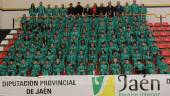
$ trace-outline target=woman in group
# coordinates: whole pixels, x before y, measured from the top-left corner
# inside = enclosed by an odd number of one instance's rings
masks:
[[[29,7],[29,12],[30,16],[36,16],[36,8],[34,3],[32,3],[30,9]]]
[[[97,14],[97,3],[95,3],[92,8],[92,14],[98,15]]]

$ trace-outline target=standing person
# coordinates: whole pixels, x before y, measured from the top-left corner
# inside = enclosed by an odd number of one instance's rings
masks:
[[[139,12],[139,7],[136,3],[136,0],[133,0],[133,4],[131,6],[131,13],[134,14],[138,14]]]
[[[92,15],[92,10],[89,5],[88,3],[85,8],[84,7],[83,12],[84,16],[85,14],[90,15]]]
[[[101,6],[97,8],[97,14],[99,15],[100,14],[105,15],[106,11],[106,9],[103,4],[102,2],[100,5]]]
[[[115,14],[116,16],[121,15],[122,15],[122,14],[124,11],[122,6],[121,6],[119,1],[118,1],[116,6],[115,9]]]
[[[96,3],[95,3],[92,8],[92,14],[97,15],[97,8],[98,8]]]
[[[74,15],[75,13],[75,8],[74,8],[72,3],[70,3],[68,8],[67,9],[67,15]]]
[[[55,8],[53,10],[53,16],[59,16],[59,9],[57,5],[55,5]]]
[[[38,8],[37,7],[37,12],[38,16],[45,16],[46,8],[44,7],[42,2],[40,2]]]
[[[47,5],[46,14],[48,17],[53,16],[53,9],[52,9],[50,4]]]
[[[131,9],[128,2],[127,1],[124,7],[124,14],[126,14],[126,15],[130,14],[130,9]]]
[[[36,16],[36,10],[35,5],[36,4],[32,3],[30,8],[29,9],[29,15],[32,16]]]
[[[27,20],[28,22],[26,15],[27,14],[23,14],[23,16],[22,16],[20,21],[22,29],[24,32],[27,30]]]
[[[64,5],[63,3],[61,6],[61,8],[59,8],[59,14],[62,18],[63,15],[64,18],[67,14],[67,10]]]
[[[107,5],[106,10],[107,15],[114,16],[115,12],[114,14],[114,5],[113,7],[110,0],[108,3],[108,7]]]
[[[79,15],[77,14],[82,15],[83,11],[83,7],[81,6],[80,2],[78,2],[76,7],[75,8],[75,14],[77,15]]]

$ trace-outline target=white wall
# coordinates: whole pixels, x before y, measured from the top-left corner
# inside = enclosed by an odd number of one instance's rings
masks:
[[[2,14],[2,11],[0,10],[0,28],[1,30],[2,21],[1,23],[2,19],[1,21]],[[2,3],[4,3],[0,0],[0,9],[2,8]]]
[[[86,5],[88,3],[92,5],[93,4],[96,2],[98,2],[98,4],[102,2],[106,4],[107,4],[108,1],[112,1],[112,4],[115,5],[117,1],[117,0],[4,0],[0,0],[0,7],[1,9],[1,5],[3,9],[7,9],[16,8],[14,9],[21,8],[29,8],[30,4],[34,2],[36,5],[37,6],[40,1],[44,2],[44,5],[51,4],[52,6],[56,4],[59,5],[61,5],[63,2],[66,6],[67,5],[71,2],[75,4],[79,1],[83,4],[81,5]],[[1,12],[0,13],[0,29],[10,29],[12,28],[13,18],[21,17],[24,13],[28,15],[28,12],[26,11],[3,11]],[[170,0],[138,0],[136,1],[140,4],[143,3],[147,5],[167,4],[169,3],[170,5]],[[168,8],[148,8],[148,13],[158,14],[157,15],[158,17],[161,13],[164,17],[165,14],[169,14],[170,12],[170,7]],[[147,19],[150,22],[159,22],[159,18],[155,18],[154,16],[148,16]],[[120,1],[123,6],[125,2],[132,2],[132,0],[119,0]],[[19,25],[19,21],[16,21],[15,26],[16,29]],[[169,17],[163,20],[166,21],[170,22],[170,16],[167,16]],[[1,1],[2,1],[4,2],[2,3]]]
[[[99,4],[102,3],[107,4],[108,1],[112,1],[112,4],[115,5],[116,5],[116,2],[119,1],[120,1],[123,6],[125,3],[126,2],[130,2],[130,3],[134,0],[0,0],[3,1],[3,8],[29,8],[31,3],[36,3],[34,4],[38,5],[40,1],[44,2],[44,5],[51,4],[52,6],[56,5],[56,4],[60,6],[61,4],[65,4],[67,7],[70,2],[74,4],[75,5],[78,1],[82,3],[83,7],[84,6],[88,3],[88,4],[93,5],[95,3]],[[170,0],[137,0],[138,5],[139,4],[143,3],[147,5],[159,5],[157,4],[165,5],[170,4]]]
[[[0,9],[0,29],[2,29],[2,25],[1,27],[2,23],[2,11]]]
[[[156,14],[158,18],[160,15],[165,16],[166,14],[170,14],[170,10],[169,12],[170,8],[170,7],[166,8],[167,7],[163,8],[148,8],[148,13],[155,14]],[[160,20],[161,19],[154,17],[156,16],[147,16],[147,20],[150,22],[159,22]],[[163,18],[163,22],[170,22],[170,15],[168,16],[165,17],[167,18]]]
[[[11,29],[13,25],[13,18],[15,18],[15,28],[18,28],[19,26],[19,20],[18,22],[17,18],[22,16],[22,14],[27,14],[28,17],[28,11],[3,11],[1,12],[0,12],[2,15],[2,16],[0,15],[2,19],[0,21],[1,21],[0,26],[1,29]],[[148,13],[153,14],[157,14],[158,18],[160,15],[166,16],[165,15],[170,13],[170,8],[148,8]],[[161,19],[154,17],[156,16],[147,16],[147,20],[150,22],[159,22],[160,20]],[[163,21],[170,22],[170,15],[165,19],[163,19]]]

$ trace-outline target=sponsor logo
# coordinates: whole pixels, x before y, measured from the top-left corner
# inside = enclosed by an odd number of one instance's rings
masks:
[[[93,90],[94,96],[115,96],[115,77],[113,76],[105,76],[107,77],[103,76],[98,76],[100,77],[92,77]]]

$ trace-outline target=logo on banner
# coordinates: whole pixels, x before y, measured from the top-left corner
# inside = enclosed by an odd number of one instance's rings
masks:
[[[115,77],[113,76],[106,76],[108,77],[102,76],[98,76],[100,77],[92,77],[93,90],[94,96],[115,96]]]

